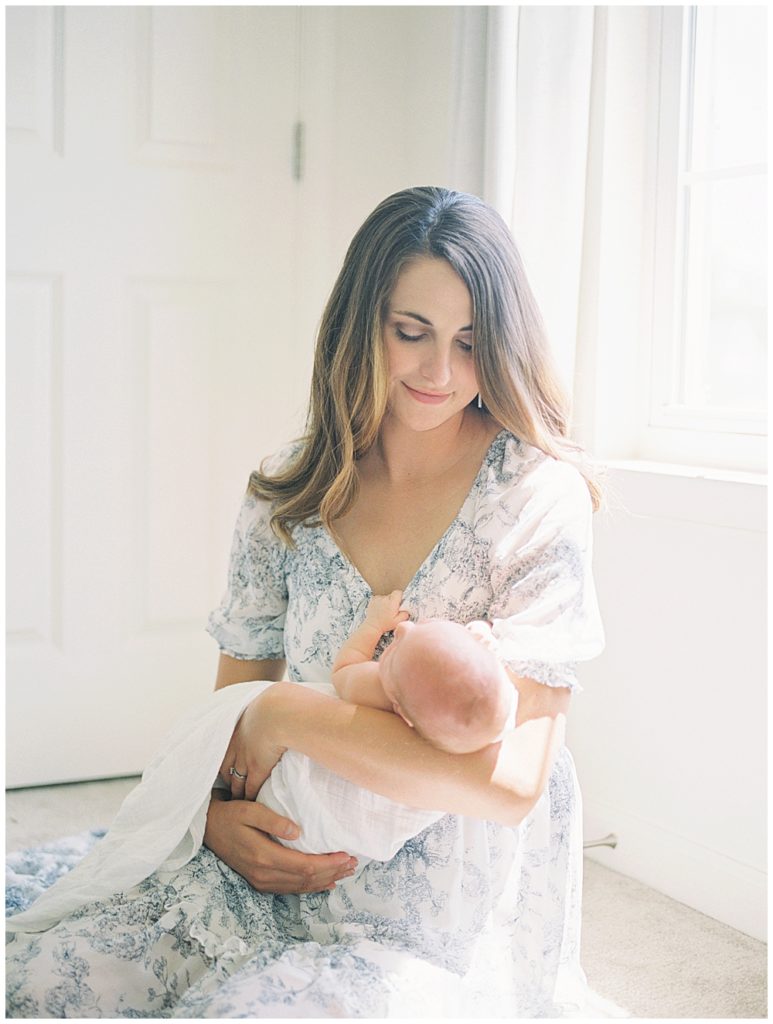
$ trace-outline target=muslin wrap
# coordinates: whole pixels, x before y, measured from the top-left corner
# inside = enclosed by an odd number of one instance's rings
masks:
[[[36,932],[46,930],[83,905],[132,888],[154,872],[175,872],[192,858],[202,844],[211,792],[234,728],[247,705],[272,683],[268,682],[245,682],[220,689],[182,716],[163,741],[135,789],[125,799],[108,833],[76,867],[41,895],[29,909],[6,920],[8,931]],[[303,832],[298,840],[280,840],[284,845],[310,853],[345,851],[357,857],[360,869],[370,859],[389,861],[407,840],[438,820],[444,813],[413,809],[356,786],[296,751],[286,751],[259,793],[258,800],[299,824]],[[320,692],[335,695],[332,685],[322,683],[305,684]]]

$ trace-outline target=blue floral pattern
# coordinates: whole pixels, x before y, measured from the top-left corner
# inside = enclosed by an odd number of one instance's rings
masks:
[[[547,1017],[582,1009],[586,992],[579,960],[582,849],[580,797],[571,756],[565,747],[558,755],[545,794],[518,828],[448,814],[406,843],[389,863],[374,861],[330,892],[297,896],[261,895],[204,847],[176,873],[155,873],[131,890],[81,908],[44,933],[16,935],[8,944],[8,1014],[12,1017],[343,1017],[500,1016]],[[416,618],[490,619],[508,661],[520,672],[548,685],[576,687],[576,663],[599,652],[603,641],[590,573],[590,502],[579,474],[501,432],[491,445],[464,505],[405,591],[405,603]],[[290,679],[328,682],[332,658],[345,637],[362,621],[371,591],[322,526],[296,528],[296,549],[285,549],[270,531],[266,504],[247,496],[237,522],[227,592],[209,627],[222,649],[236,658],[288,658]],[[34,893],[17,890],[13,910]]]

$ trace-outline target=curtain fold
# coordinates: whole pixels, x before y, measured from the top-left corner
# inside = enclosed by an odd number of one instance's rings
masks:
[[[571,394],[574,377],[586,209],[586,193],[590,135],[595,7],[517,7],[489,8],[489,61],[488,75],[485,198],[498,208],[513,231],[543,315],[564,385]]]
[[[485,129],[485,116],[487,85],[487,50],[489,9],[485,7],[459,6],[455,12],[455,31],[453,63],[455,87],[451,111],[450,150],[448,164],[450,173],[449,187],[481,196],[484,194]]]
[[[600,8],[511,6],[458,8],[455,61],[457,86],[454,100],[450,167],[453,186],[477,193],[497,209],[512,229],[545,320],[558,368],[567,391],[572,394],[575,370],[586,211],[595,26]]]

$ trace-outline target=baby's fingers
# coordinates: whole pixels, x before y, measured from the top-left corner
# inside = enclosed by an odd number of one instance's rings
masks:
[[[467,624],[465,628],[484,646],[490,650],[496,653],[498,649],[498,641],[494,635],[490,624],[484,621],[476,620]]]

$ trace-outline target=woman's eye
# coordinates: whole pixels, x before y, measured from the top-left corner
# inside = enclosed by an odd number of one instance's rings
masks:
[[[473,345],[470,343],[459,341],[459,346],[464,353],[471,353],[473,350]]]
[[[424,334],[412,335],[406,333],[399,328],[395,328],[398,338],[403,341],[410,342],[415,342],[421,340],[424,336]]]

